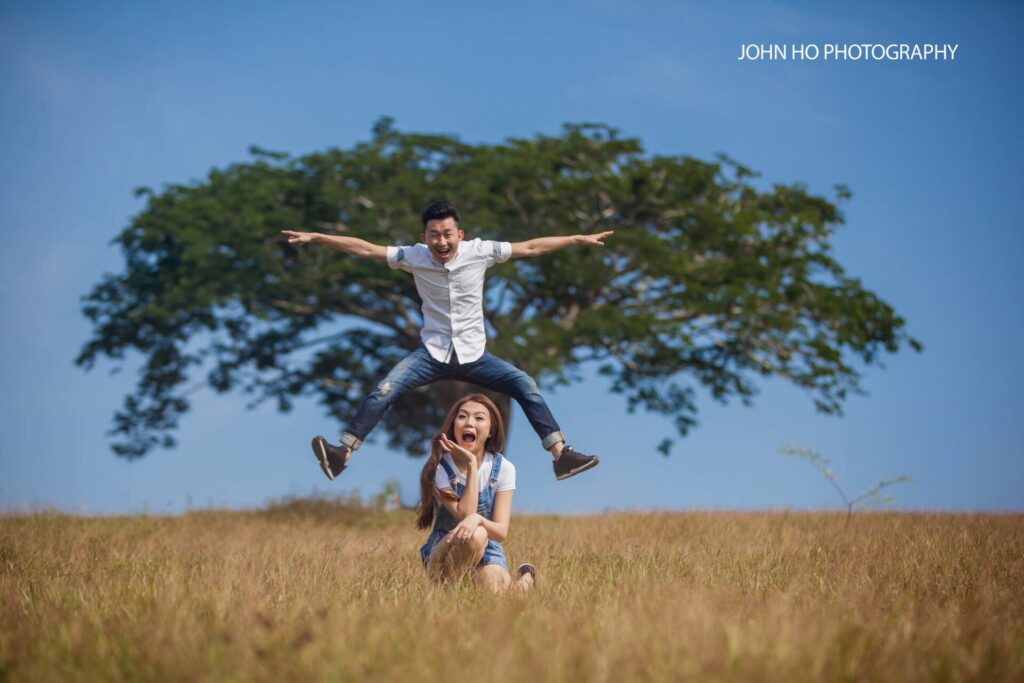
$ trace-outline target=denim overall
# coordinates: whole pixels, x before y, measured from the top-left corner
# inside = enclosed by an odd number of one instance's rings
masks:
[[[436,544],[442,540],[457,524],[449,512],[440,502],[435,500],[435,519],[433,528],[425,543],[420,550],[422,560],[425,565]],[[495,453],[488,485],[479,493],[477,513],[489,520],[493,519],[493,505],[498,476],[502,462],[502,456]],[[480,565],[496,564],[508,569],[507,562],[502,544],[489,538]],[[447,474],[452,488],[460,498],[464,493],[466,485],[457,483],[457,474],[448,462],[442,457],[440,464]]]

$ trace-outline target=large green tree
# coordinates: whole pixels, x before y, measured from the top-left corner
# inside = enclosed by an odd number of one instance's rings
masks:
[[[834,201],[810,194],[800,183],[756,188],[756,173],[721,154],[713,163],[684,156],[646,155],[640,142],[602,124],[565,125],[561,134],[472,146],[450,136],[401,133],[384,117],[366,143],[297,157],[253,148],[253,160],[213,170],[203,182],[136,191],[147,203],[114,240],[124,254],[124,271],[106,275],[84,299],[83,311],[95,328],[75,362],[88,369],[103,355],[119,362],[135,351],[143,357],[137,386],[114,417],[114,451],[128,457],[139,457],[156,445],[168,446],[192,388],[207,385],[220,393],[235,389],[288,410],[297,396],[316,396],[340,428],[387,369],[418,344],[419,302],[411,275],[321,248],[294,249],[278,232],[285,227],[355,235],[379,244],[410,244],[419,240],[421,210],[431,200],[445,197],[459,206],[467,236],[517,241],[545,235],[616,230],[603,250],[566,250],[536,259],[512,261],[489,270],[486,293],[489,349],[526,370],[547,388],[580,380],[583,365],[593,362],[631,412],[639,407],[669,416],[682,436],[696,424],[698,385],[721,403],[735,396],[749,405],[758,377],[781,376],[805,389],[820,412],[839,413],[848,393],[862,393],[857,365],[878,363],[881,351],[895,352],[904,344],[920,349],[893,308],[842,269],[831,255],[830,238],[844,217],[835,204],[851,197],[846,187],[837,186]],[[392,446],[420,455],[450,398],[464,388],[442,383],[402,396],[378,428]]]

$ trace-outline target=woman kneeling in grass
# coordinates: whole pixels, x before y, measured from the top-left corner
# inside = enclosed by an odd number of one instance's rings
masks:
[[[457,579],[469,572],[475,572],[476,583],[502,593],[513,586],[502,543],[507,537],[515,479],[515,467],[501,454],[505,441],[503,421],[495,404],[483,394],[470,394],[457,401],[448,413],[442,430],[432,445],[431,455],[420,476],[421,499],[418,509],[417,527],[424,529],[433,524],[432,531],[420,551],[427,573],[433,580],[441,582]],[[514,586],[522,591],[532,589],[535,570],[532,565],[524,564],[519,567]]]

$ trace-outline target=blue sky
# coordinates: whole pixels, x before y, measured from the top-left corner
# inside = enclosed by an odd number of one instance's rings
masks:
[[[627,413],[598,377],[547,396],[572,444],[602,453],[602,465],[591,473],[559,483],[518,408],[507,453],[519,470],[516,509],[567,513],[629,508],[810,508],[835,505],[835,494],[810,466],[777,453],[782,442],[810,445],[831,457],[841,483],[856,492],[881,477],[904,474],[916,480],[893,490],[898,506],[909,509],[1024,509],[1024,430],[1020,341],[1024,333],[1021,218],[1024,99],[1017,84],[1024,7],[1009,3],[406,3],[3,3],[0,7],[0,229],[5,249],[0,250],[0,427],[0,509],[51,507],[80,512],[173,512],[204,506],[255,506],[286,495],[378,490],[386,479],[397,478],[411,499],[421,462],[370,444],[339,481],[327,483],[307,448],[312,433],[338,434],[340,424],[310,402],[283,416],[267,406],[248,412],[244,397],[199,392],[181,425],[178,447],[130,463],[113,456],[104,433],[134,379],[131,372],[110,376],[108,364],[86,374],[71,362],[91,332],[78,301],[105,273],[121,269],[120,254],[108,244],[142,206],[131,189],[202,179],[211,168],[246,160],[250,144],[297,154],[364,141],[378,116],[393,115],[400,130],[451,133],[471,143],[558,132],[564,122],[602,121],[642,140],[648,152],[709,158],[721,151],[762,173],[764,182],[801,182],[830,197],[834,183],[848,183],[854,194],[834,243],[839,262],[895,307],[926,347],[922,354],[905,351],[864,372],[866,396],[850,398],[843,418],[818,415],[805,393],[780,381],[765,382],[753,408],[702,401],[701,425],[665,459],[654,448],[671,426],[660,417]],[[957,43],[954,62],[738,62],[744,43]]]

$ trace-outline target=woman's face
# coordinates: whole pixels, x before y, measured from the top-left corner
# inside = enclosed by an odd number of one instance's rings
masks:
[[[483,404],[473,401],[466,401],[458,410],[454,424],[454,440],[464,448],[476,454],[482,454],[491,430],[491,419],[489,411]]]

